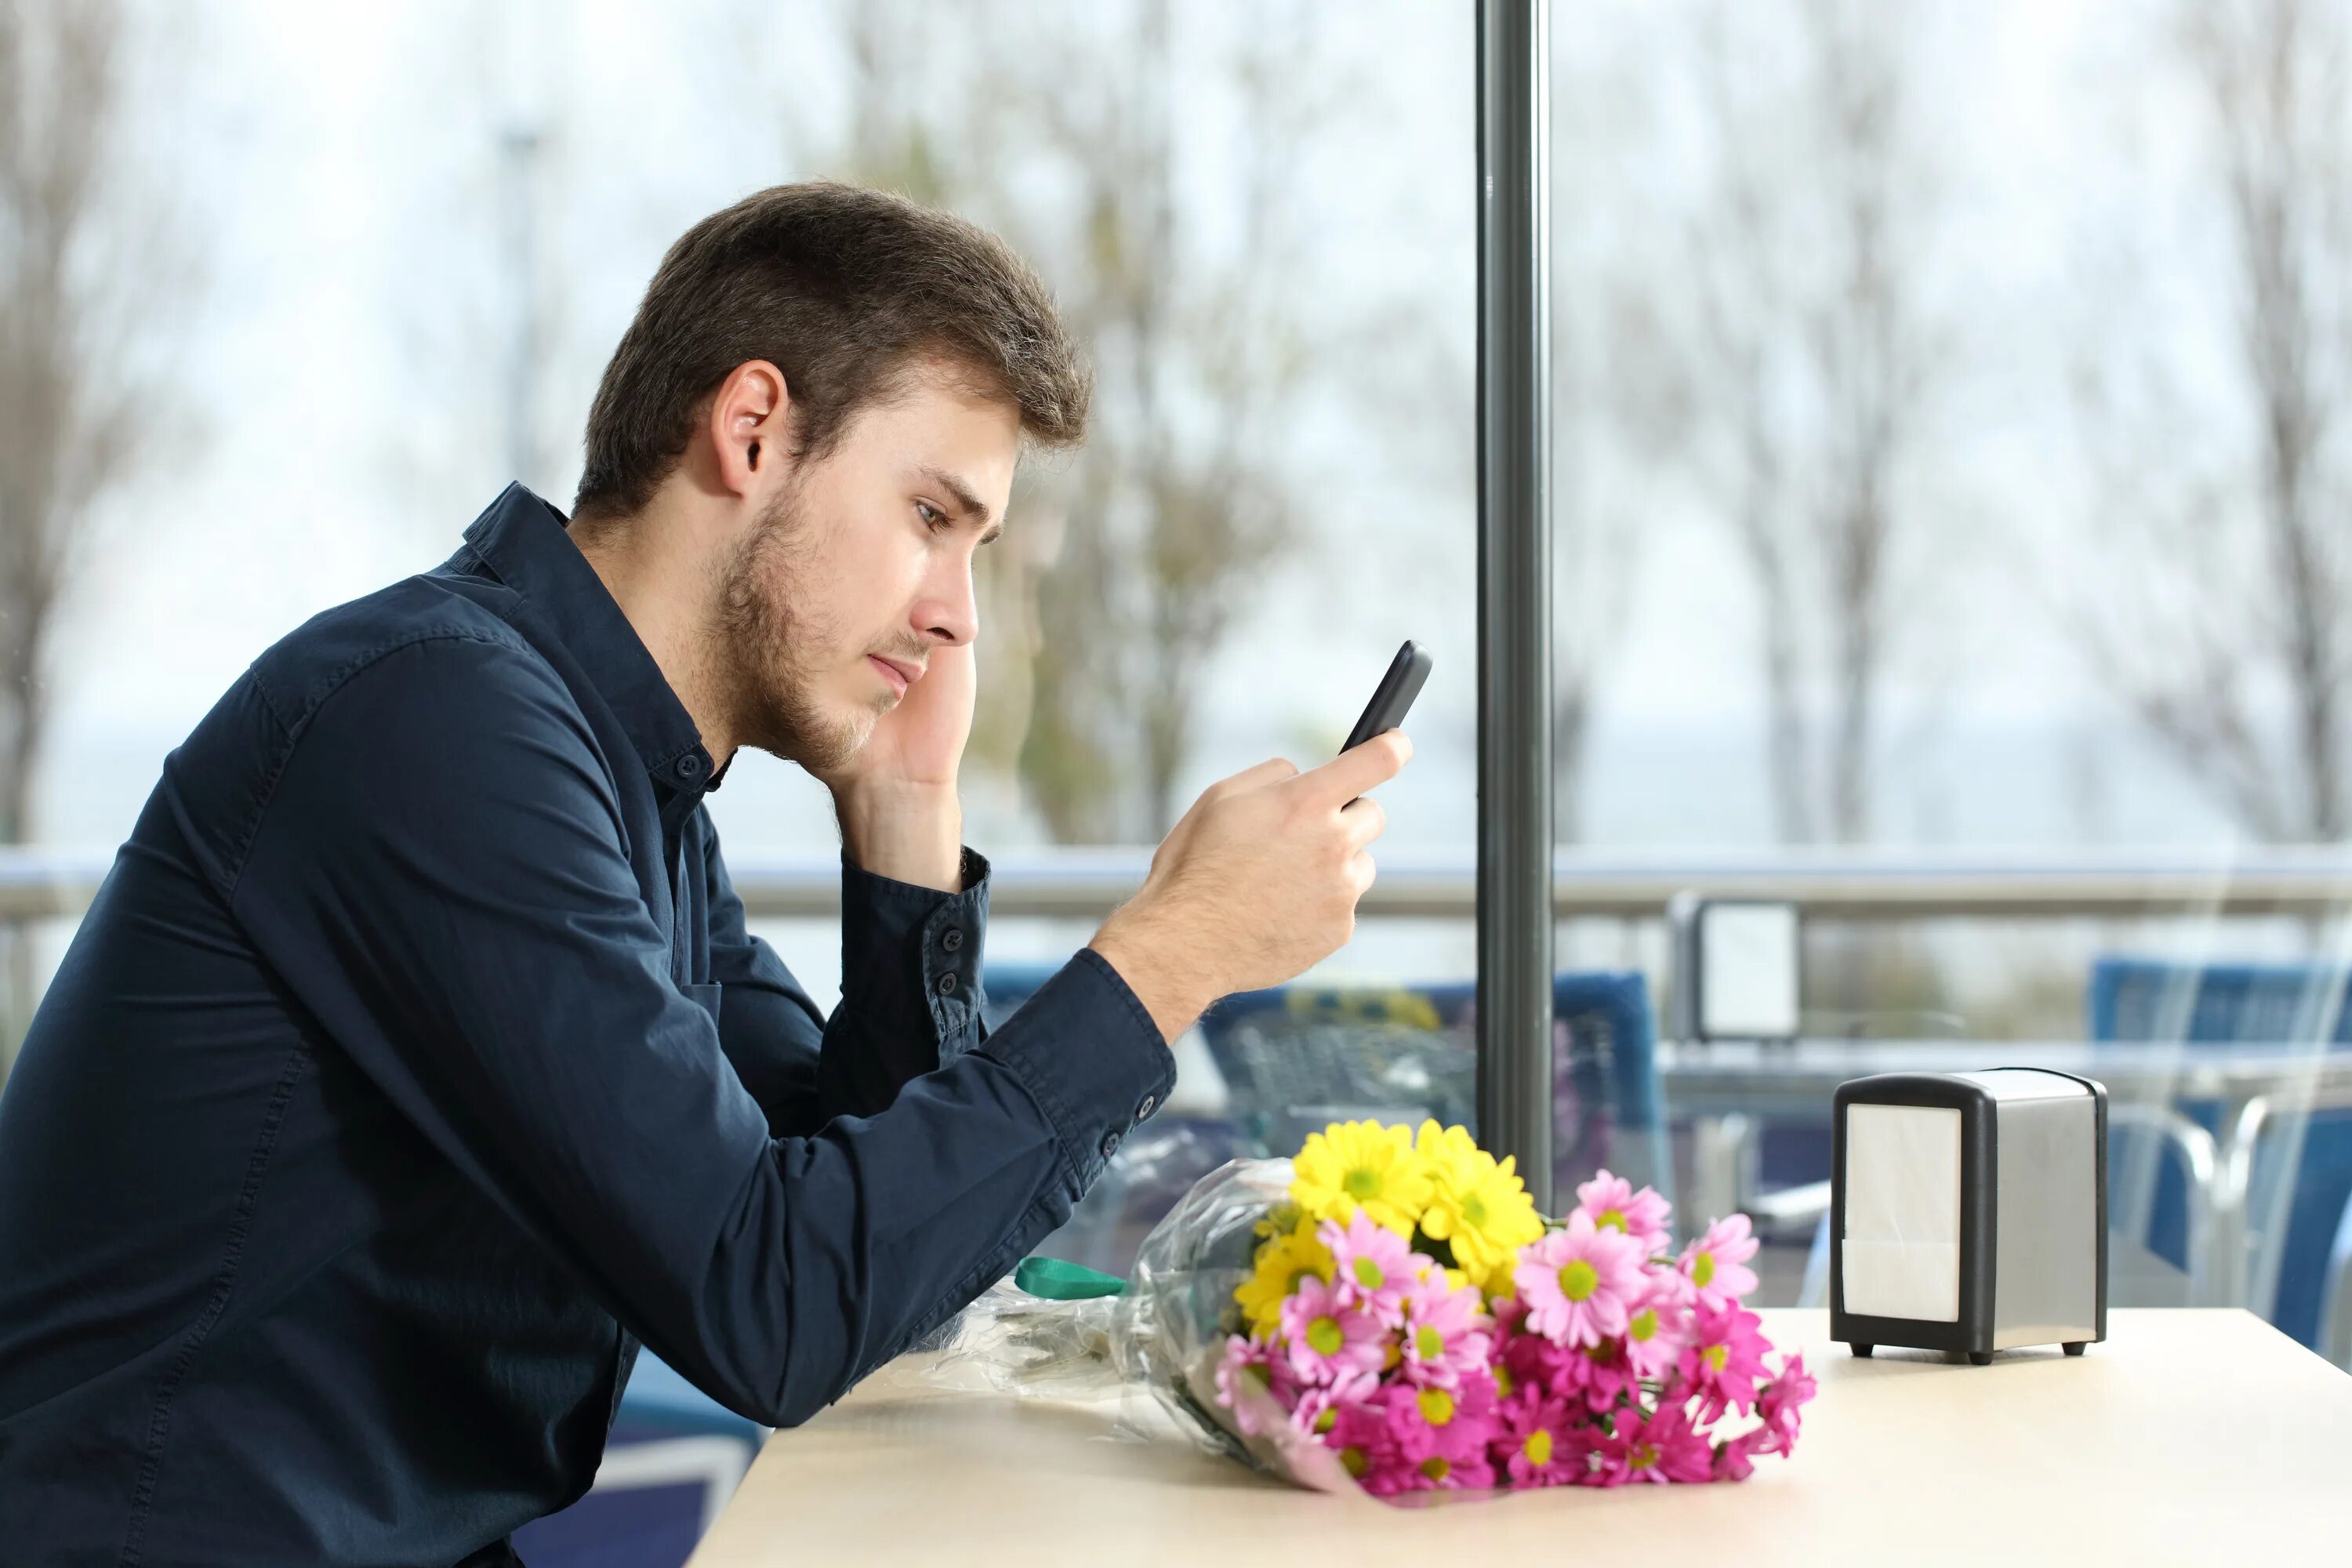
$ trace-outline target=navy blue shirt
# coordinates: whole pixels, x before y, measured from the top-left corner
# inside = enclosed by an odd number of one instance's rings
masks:
[[[1066,1218],[1124,1134],[1165,1098],[1173,1064],[1150,1018],[1108,963],[1083,952],[994,1034],[979,1022],[987,866],[967,850],[964,891],[950,895],[843,867],[842,1001],[828,1018],[743,920],[703,797],[720,780],[688,714],[548,502],[510,486],[443,566],[319,616],[259,657],[173,753],[40,1005],[0,1109],[0,1557],[30,1563],[415,1564],[505,1561],[508,1532],[585,1490],[640,1340],[727,1407],[770,1426],[801,1422],[969,1301]]]

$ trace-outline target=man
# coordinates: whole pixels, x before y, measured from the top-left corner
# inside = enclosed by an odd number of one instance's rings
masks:
[[[316,617],[261,656],[175,752],[47,992],[0,1109],[0,1556],[34,1563],[509,1563],[508,1532],[583,1492],[640,1341],[729,1407],[769,1425],[802,1422],[968,1301],[1055,1226],[1173,1081],[1166,1043],[1216,995],[1287,979],[1347,940],[1382,817],[1364,797],[1410,754],[1394,733],[1308,773],[1272,761],[1211,787],[1168,836],[1139,894],[1001,1030],[978,1021],[988,864],[961,845],[956,780],[974,702],[972,554],[1001,529],[1020,448],[1080,439],[1087,378],[1041,284],[990,236],[891,198],[825,184],[770,189],[695,226],[666,257],[597,393],[574,519],[510,486],[441,567]],[[828,1019],[743,921],[704,802],[745,745],[798,763],[831,788],[843,840],[843,998]]]

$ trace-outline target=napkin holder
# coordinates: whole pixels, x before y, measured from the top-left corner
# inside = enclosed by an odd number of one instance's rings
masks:
[[[2001,1068],[1958,1074],[1891,1073],[1845,1082],[1834,1096],[1830,1275],[1831,1336],[1866,1358],[1881,1344],[1961,1352],[1981,1366],[1999,1350],[2055,1342],[2072,1356],[2106,1336],[2106,1093],[2093,1080],[2042,1068]]]

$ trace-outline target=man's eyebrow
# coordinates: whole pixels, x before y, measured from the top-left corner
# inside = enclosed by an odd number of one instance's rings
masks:
[[[929,480],[946,492],[958,510],[970,520],[983,525],[990,523],[991,510],[964,481],[955,475],[937,467],[927,465],[919,470],[920,477]],[[987,530],[979,542],[982,545],[991,542],[1002,533],[1003,528],[1001,522]]]

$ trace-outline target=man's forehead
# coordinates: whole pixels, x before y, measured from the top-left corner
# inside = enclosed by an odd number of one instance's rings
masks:
[[[1019,452],[1020,414],[1013,405],[935,382],[906,389],[887,411],[877,410],[877,434],[885,433],[905,466],[953,488],[957,503],[994,515],[1009,492]]]

